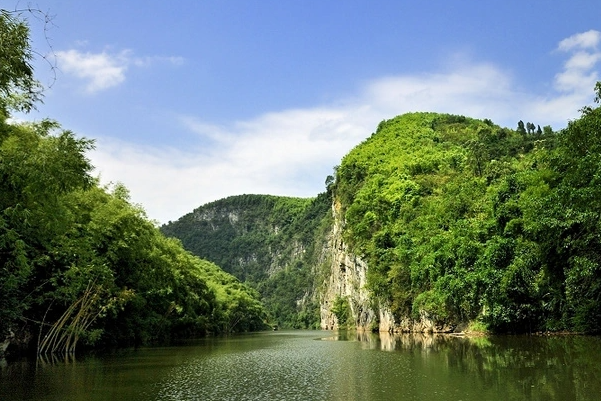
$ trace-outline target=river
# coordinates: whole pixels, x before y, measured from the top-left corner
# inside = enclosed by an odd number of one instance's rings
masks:
[[[338,333],[319,331],[279,331],[231,336],[226,338],[206,338],[168,347],[154,347],[120,351],[99,356],[31,361],[21,361],[5,364],[0,369],[0,401],[23,400],[111,400],[118,401],[155,400],[392,400],[488,400],[601,400],[601,338],[585,336],[502,336],[471,338],[436,335],[397,335],[358,333]]]

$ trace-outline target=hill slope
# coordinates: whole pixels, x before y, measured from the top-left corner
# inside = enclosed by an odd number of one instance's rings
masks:
[[[467,322],[476,322],[496,331],[572,330],[594,332],[601,329],[601,279],[598,189],[601,119],[599,109],[585,108],[583,116],[555,135],[548,126],[544,131],[520,122],[516,131],[498,127],[490,122],[456,116],[422,113],[404,115],[382,123],[374,135],[345,156],[337,172],[335,194],[344,224],[343,237],[353,251],[368,263],[367,287],[373,300],[381,306],[379,317],[386,316],[388,329],[409,329],[429,325],[431,329],[447,330]]]
[[[174,222],[164,225],[161,229],[164,234],[179,238],[187,249],[201,257],[214,262],[230,273],[259,290],[275,324],[285,327],[315,327],[319,322],[318,308],[315,297],[316,279],[320,267],[324,261],[329,211],[331,202],[328,194],[324,193],[312,199],[281,197],[266,195],[241,195],[219,200],[202,206]]]

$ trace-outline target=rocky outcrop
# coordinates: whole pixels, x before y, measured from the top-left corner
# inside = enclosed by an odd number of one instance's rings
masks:
[[[5,357],[6,351],[11,342],[12,338],[12,335],[11,335],[2,342],[0,344],[0,361],[4,359]]]
[[[357,329],[370,330],[379,319],[370,304],[370,296],[365,286],[367,282],[367,263],[358,256],[353,254],[342,239],[343,221],[340,204],[335,201],[332,206],[332,211],[334,218],[330,240],[331,261],[329,274],[325,280],[320,308],[321,328],[327,330],[333,330],[339,327],[336,316],[332,311],[332,307],[337,297],[343,297],[348,301]]]
[[[193,212],[161,228],[165,234],[180,238],[187,249],[201,257],[213,261],[230,273],[245,281],[252,281],[256,287],[266,291],[263,295],[276,317],[284,308],[295,309],[297,313],[312,316],[306,323],[314,327],[316,316],[315,304],[319,304],[319,324],[322,329],[334,330],[340,327],[333,309],[336,302],[342,299],[350,317],[344,324],[363,331],[398,332],[450,332],[454,327],[437,322],[424,312],[416,320],[409,316],[400,318],[392,313],[391,309],[385,302],[373,298],[367,289],[368,263],[352,251],[351,246],[345,242],[343,234],[345,227],[343,206],[332,192],[319,195],[315,200],[307,200],[257,195],[245,195],[227,198],[200,207]],[[298,324],[298,320],[287,314],[285,322]],[[289,275],[277,275],[282,271],[288,271]]]
[[[376,331],[394,333],[412,332],[427,333],[444,333],[456,331],[457,326],[438,322],[422,311],[418,320],[408,317],[396,319],[391,310],[385,303],[372,299],[366,287],[367,281],[368,264],[357,255],[353,254],[343,239],[344,218],[341,211],[341,205],[334,200],[332,207],[334,221],[329,242],[331,251],[329,271],[324,281],[320,305],[320,327],[325,330],[335,330],[339,328],[339,323],[332,309],[335,300],[339,297],[346,299],[349,305],[356,330],[364,331]]]

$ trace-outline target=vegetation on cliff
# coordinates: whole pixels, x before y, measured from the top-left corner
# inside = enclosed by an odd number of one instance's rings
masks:
[[[183,249],[178,241],[164,237],[140,208],[129,202],[127,190],[121,184],[103,189],[91,175],[93,168],[85,154],[94,147],[93,142],[62,129],[57,122],[15,123],[8,119],[10,111],[31,109],[40,96],[29,61],[31,57],[26,24],[3,11],[0,15],[0,33],[2,65],[0,69],[0,267],[0,343],[34,347],[40,353],[74,351],[76,344],[117,345],[139,344],[207,333],[263,329],[265,313],[256,292],[212,263],[198,258]]]
[[[336,174],[335,196],[341,203],[345,218],[344,237],[356,253],[367,259],[369,289],[375,299],[391,307],[397,318],[427,316],[442,324],[479,320],[495,331],[570,330],[596,332],[601,330],[601,287],[599,178],[601,171],[601,113],[599,109],[585,108],[581,118],[569,123],[567,128],[558,133],[520,122],[516,131],[497,126],[488,120],[481,121],[461,116],[427,113],[406,114],[381,123],[377,132],[345,156]]]
[[[313,328],[319,325],[319,306],[314,293],[324,279],[320,275],[326,256],[327,236],[331,214],[331,198],[329,192],[310,199],[283,197],[264,195],[243,195],[230,197],[206,204],[177,220],[160,227],[163,233],[181,240],[185,248],[202,258],[213,261],[224,269],[258,290],[274,324],[289,328]]]

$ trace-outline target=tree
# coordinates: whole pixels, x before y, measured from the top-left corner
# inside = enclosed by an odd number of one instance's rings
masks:
[[[347,297],[342,297],[337,295],[332,306],[331,311],[336,318],[337,322],[339,328],[347,328],[348,325],[352,323],[350,320],[352,316],[350,305]]]
[[[93,146],[92,140],[78,139],[69,131],[59,131],[56,123],[45,121],[34,124],[8,125],[3,119],[0,123],[0,263],[3,267],[0,272],[0,336],[6,334],[13,324],[32,303],[39,285],[46,285],[49,257],[54,241],[65,233],[71,222],[71,211],[61,199],[71,191],[90,187],[94,182],[90,174],[92,167],[84,153]]]
[[[521,119],[518,123],[517,132],[523,135],[526,135],[526,129],[522,120]]]
[[[23,111],[30,111],[41,98],[41,86],[34,76],[34,71],[31,63],[33,55],[29,39],[29,29],[26,23],[18,19],[12,14],[6,10],[0,8],[0,58],[1,62],[0,67],[0,111],[6,115],[10,110]]]
[[[545,136],[549,136],[553,134],[553,130],[551,126],[549,125],[545,125],[547,126],[543,126],[543,133]]]
[[[569,123],[567,128],[561,132],[558,148],[554,155],[552,168],[559,179],[550,196],[546,201],[546,210],[541,211],[541,216],[549,223],[545,229],[546,233],[552,233],[552,237],[558,248],[554,251],[564,256],[563,270],[565,275],[565,293],[571,324],[578,330],[600,332],[601,328],[601,235],[599,228],[601,209],[598,200],[601,196],[601,140],[601,108],[588,106],[583,108],[581,117]],[[601,96],[601,81],[595,85],[596,96],[595,101],[599,103]]]

